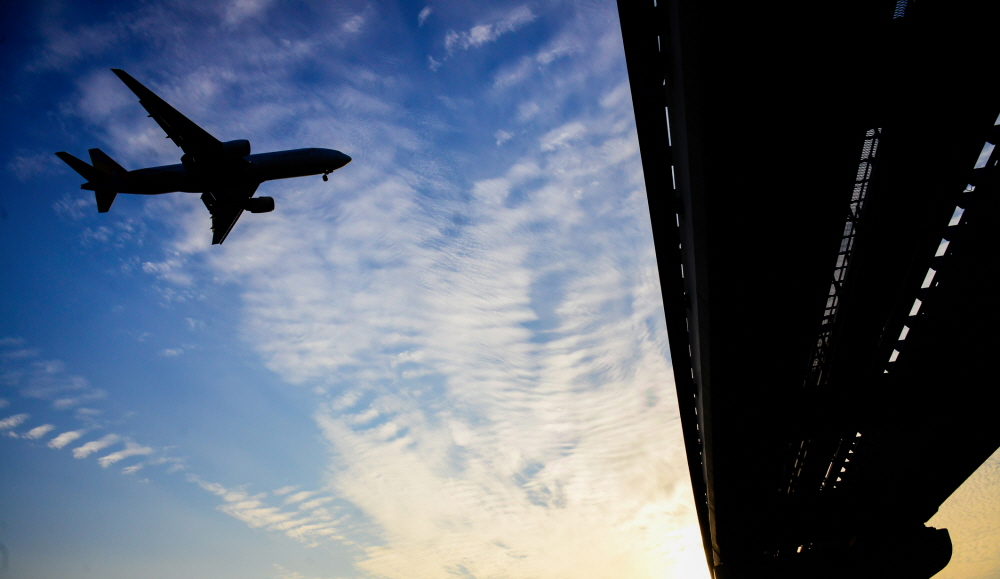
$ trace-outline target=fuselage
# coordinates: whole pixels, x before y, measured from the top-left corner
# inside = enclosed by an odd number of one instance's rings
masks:
[[[257,183],[272,180],[326,174],[342,167],[351,161],[350,157],[336,150],[317,148],[307,148],[254,154],[227,162],[212,163],[207,171],[190,170],[183,164],[179,164],[132,170],[123,175],[116,175],[104,187],[123,193],[154,195],[175,192],[201,193],[240,184]]]

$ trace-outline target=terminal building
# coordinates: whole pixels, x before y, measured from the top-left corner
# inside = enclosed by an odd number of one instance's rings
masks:
[[[963,0],[845,0],[837,2],[706,2],[695,0],[618,0],[618,4],[689,466],[708,566],[715,579],[784,578],[929,578],[946,566],[953,550],[948,531],[926,526],[940,504],[1000,446],[996,398],[998,243],[1000,239],[1000,146],[997,37],[1000,3]]]

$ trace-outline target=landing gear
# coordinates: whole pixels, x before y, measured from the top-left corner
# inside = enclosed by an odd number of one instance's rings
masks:
[[[324,173],[322,176],[322,178],[324,182],[328,181],[328,175]]]

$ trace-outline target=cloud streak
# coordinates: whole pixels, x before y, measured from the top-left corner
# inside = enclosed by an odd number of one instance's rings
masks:
[[[69,431],[61,433],[52,439],[48,444],[49,447],[55,449],[61,449],[81,437],[85,431],[81,430]]]
[[[426,6],[418,13],[418,26],[421,27],[424,25],[428,17],[432,14],[433,10],[430,6]]]
[[[75,459],[82,459],[109,446],[118,442],[122,438],[116,434],[107,434],[107,435],[98,440],[88,442],[81,446],[72,450]]]
[[[0,420],[0,430],[9,430],[17,427],[24,423],[29,417],[29,415],[25,413],[17,414]]]
[[[445,35],[444,43],[446,50],[450,52],[457,50],[467,50],[480,47],[486,44],[494,42],[505,34],[513,32],[533,21],[536,17],[526,5],[515,8],[503,17],[491,23],[479,24],[466,31],[458,32],[450,31]]]
[[[109,454],[98,459],[98,463],[103,469],[107,467],[129,457],[136,456],[145,456],[153,454],[154,450],[150,447],[144,446],[128,441],[125,449]],[[76,451],[74,449],[74,456]]]
[[[40,439],[50,432],[55,429],[55,426],[51,424],[46,424],[31,429],[23,436],[24,438],[34,440]]]
[[[216,483],[207,482],[195,475],[188,475],[187,480],[196,484],[205,490],[222,498],[224,502],[219,506],[218,510],[246,524],[251,528],[259,528],[280,532],[293,539],[314,547],[320,541],[334,539],[347,541],[340,528],[347,516],[338,513],[338,509],[321,506],[335,500],[331,497],[325,497],[301,504],[295,509],[294,500],[291,508],[285,508],[290,502],[285,500],[282,506],[268,505],[269,493],[263,492],[252,495],[242,489],[231,489]],[[317,491],[299,493],[299,495],[314,496]],[[282,494],[276,491],[275,496]]]
[[[65,370],[65,364],[58,360],[40,360],[38,351],[29,348],[3,352],[6,362],[20,362],[20,367],[8,369],[3,376],[3,381],[9,386],[17,388],[24,397],[50,401],[54,409],[63,410],[76,406],[82,403],[103,398],[107,394],[103,390],[91,387],[86,379],[80,376],[68,374]]]
[[[64,363],[58,360],[42,360],[37,349],[23,348],[23,339],[2,339],[0,343],[0,383],[9,387],[17,388],[23,398],[52,401],[52,410],[60,411],[75,408],[74,417],[87,427],[65,431],[49,440],[47,447],[54,449],[62,449],[81,438],[92,430],[106,428],[113,422],[104,417],[105,412],[98,408],[78,406],[85,402],[95,402],[106,398],[106,391],[92,387],[84,377],[68,373]],[[26,413],[20,413],[0,421],[0,430],[8,430],[8,436],[18,437],[27,440],[40,440],[59,428],[54,424],[44,424],[33,427],[23,434],[17,435],[12,429],[26,424],[31,417]],[[156,454],[154,448],[126,440],[124,449],[98,459],[98,463],[104,468],[131,456],[144,456]],[[121,440],[121,435],[109,433],[102,438],[73,449],[73,457],[80,459],[85,458]],[[162,455],[148,460],[148,464],[166,465],[168,473],[186,468],[181,459]],[[136,472],[143,465],[133,465],[125,474]],[[9,401],[3,399],[1,407],[10,405]]]

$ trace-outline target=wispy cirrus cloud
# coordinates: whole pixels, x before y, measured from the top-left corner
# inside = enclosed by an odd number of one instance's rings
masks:
[[[8,162],[7,167],[21,182],[38,177],[50,175],[60,168],[59,165],[60,161],[53,154],[46,152],[30,154],[32,153],[16,155]]]
[[[341,30],[347,33],[356,34],[362,31],[366,21],[363,15],[359,14],[353,15],[341,24]]]
[[[48,447],[55,449],[61,449],[81,437],[86,432],[83,430],[78,430],[74,431],[69,431],[61,433],[48,442]]]
[[[112,433],[105,436],[98,440],[88,442],[81,446],[73,449],[73,454],[74,458],[81,459],[85,458],[90,455],[122,440],[120,436]]]
[[[53,203],[53,208],[60,217],[75,220],[80,220],[86,218],[86,209],[90,209],[92,204],[90,199],[82,198],[77,194],[66,194],[60,199]],[[96,237],[101,241],[106,241],[112,231],[104,226],[105,233],[97,233]]]
[[[476,48],[495,41],[502,35],[516,31],[536,19],[535,14],[526,6],[520,6],[515,8],[502,17],[492,22],[485,23],[474,26],[468,30],[459,32],[450,31],[445,35],[444,42],[445,49],[450,52],[457,50],[467,50],[471,48]]]
[[[426,6],[418,13],[418,26],[422,27],[426,21],[428,17],[432,14],[433,10],[430,6]]]
[[[333,500],[332,496],[312,501],[308,504],[288,506],[287,500],[283,505],[275,506],[267,503],[271,495],[281,496],[281,489],[272,493],[262,492],[251,494],[242,489],[227,488],[219,484],[208,482],[195,475],[188,475],[186,479],[223,499],[223,504],[219,506],[218,510],[243,522],[252,528],[261,528],[282,533],[291,538],[310,545],[315,545],[318,541],[334,539],[346,541],[340,528],[347,517],[337,509],[326,505]],[[318,491],[310,491],[308,495],[313,497]]]
[[[290,495],[282,501],[286,505],[298,503],[310,498],[317,493],[314,491],[301,491]]]
[[[461,566],[474,575],[559,573],[584,577],[610,573],[609,561],[629,560],[640,568],[661,568],[664,563],[635,557],[653,546],[636,540],[635,519],[646,517],[669,529],[686,520],[675,533],[692,535],[690,513],[676,506],[683,492],[683,463],[674,439],[676,426],[662,413],[672,408],[671,374],[664,358],[665,333],[648,334],[650,321],[659,319],[658,291],[650,253],[643,277],[633,278],[608,253],[595,260],[594,250],[574,251],[574,228],[594,225],[576,193],[616,163],[636,155],[634,147],[623,156],[605,155],[617,144],[615,135],[580,135],[594,140],[576,149],[549,147],[544,134],[537,147],[548,155],[523,158],[500,177],[473,184],[470,222],[454,245],[421,242],[428,249],[410,258],[414,271],[394,273],[390,279],[420,280],[402,294],[418,303],[400,303],[391,315],[399,340],[387,348],[373,339],[364,352],[346,353],[371,372],[396,349],[405,349],[404,369],[422,365],[444,382],[448,405],[437,409],[424,398],[431,383],[396,377],[391,388],[366,387],[374,401],[338,411],[333,404],[317,417],[347,471],[334,479],[334,488],[377,522],[389,544],[370,549],[360,566],[372,573],[391,576],[440,574]],[[606,501],[615,504],[616,520],[605,526],[594,524]],[[577,529],[574,540],[551,539],[554,529]],[[446,545],[463,544],[463,557],[457,558]],[[614,244],[624,242],[602,228],[602,237]],[[596,553],[592,558],[573,557],[580,552]],[[564,176],[546,179],[559,168]],[[617,220],[613,208],[604,218]],[[477,530],[488,529],[492,542]]]
[[[45,424],[33,428],[23,435],[24,438],[32,440],[36,440],[42,438],[50,432],[55,429],[55,426],[51,424]]]
[[[490,22],[478,24],[467,30],[462,31],[448,30],[443,39],[445,54],[439,59],[435,59],[431,54],[427,56],[429,69],[433,71],[437,70],[457,51],[468,51],[497,41],[501,36],[514,32],[535,20],[537,16],[526,6],[520,6],[514,8],[502,16]],[[426,18],[432,13],[431,9],[427,6],[418,16],[418,24],[422,27]]]
[[[98,463],[102,468],[106,468],[126,458],[134,456],[147,456],[153,454],[155,450],[150,447],[140,445],[130,441],[126,441],[126,447],[123,449],[99,458]]]
[[[225,4],[223,22],[230,27],[234,27],[247,19],[261,16],[273,2],[273,0],[233,0]]]
[[[0,420],[0,430],[9,430],[17,427],[24,423],[29,418],[29,414],[25,413],[20,413],[1,419]]]
[[[568,85],[575,85],[588,75],[603,70],[612,70],[621,59],[620,35],[603,27],[595,26],[596,21],[589,19],[576,19],[569,22],[559,33],[535,50],[504,64],[493,76],[493,88],[498,91],[505,92],[529,82],[541,82],[563,63],[567,66],[573,66],[570,62],[573,58],[585,53],[592,59],[589,65],[592,70],[584,75],[578,68],[561,80]],[[557,91],[553,93],[539,94],[539,102],[559,99],[564,92]],[[523,109],[518,115],[523,122],[525,116]]]
[[[91,387],[88,381],[81,376],[69,374],[65,370],[65,364],[58,360],[43,360],[36,349],[18,348],[2,351],[2,357],[7,363],[3,369],[2,380],[6,386],[18,389],[23,397],[50,401],[54,409],[65,410],[85,402],[102,399],[107,393],[101,389]]]
[[[72,419],[86,427],[67,430],[50,423],[37,425],[19,433],[14,429],[30,425],[33,416],[23,412],[0,420],[0,430],[7,431],[8,436],[30,441],[42,440],[54,432],[63,430],[45,443],[50,449],[60,450],[82,439],[89,434],[100,431],[108,426],[103,409],[78,406],[84,402],[96,402],[106,398],[106,392],[91,387],[86,378],[68,373],[65,363],[57,360],[44,360],[37,349],[24,347],[23,339],[5,338],[0,341],[0,385],[18,390],[22,399],[38,399],[52,401],[52,409],[58,412],[75,407]],[[89,441],[71,450],[75,459],[86,459],[117,443],[124,442],[125,448],[97,458],[97,462],[104,469],[125,459],[138,456],[151,457],[142,462],[125,467],[122,473],[131,474],[148,465],[165,465],[168,474],[186,468],[182,459],[165,455],[152,447],[139,444],[116,433],[106,432],[101,438]]]
[[[96,389],[92,389],[73,396],[66,396],[55,399],[52,404],[54,409],[65,409],[73,407],[83,403],[105,398],[106,394],[103,390]]]

